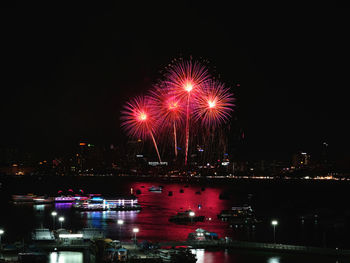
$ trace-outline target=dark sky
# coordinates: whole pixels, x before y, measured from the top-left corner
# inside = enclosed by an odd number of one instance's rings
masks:
[[[172,6],[140,5],[133,2],[128,6],[119,6],[117,2],[113,5],[77,3],[63,4],[21,4],[11,3],[1,9],[1,129],[1,146],[15,146],[47,154],[64,153],[81,140],[97,143],[119,142],[122,138],[119,126],[119,113],[123,102],[130,97],[141,93],[149,88],[159,75],[159,71],[175,57],[192,55],[196,58],[202,57],[209,60],[210,64],[227,84],[233,86],[237,100],[236,117],[238,121],[231,123],[245,130],[245,150],[253,158],[270,158],[289,157],[294,151],[305,150],[317,155],[323,141],[327,141],[332,151],[339,157],[349,154],[349,111],[347,91],[349,87],[350,44],[348,38],[350,17],[349,10],[338,6],[328,6],[321,9],[294,9],[289,6],[275,6],[241,10],[237,7],[226,5],[193,4],[174,2]],[[240,87],[234,87],[235,83],[240,83]]]

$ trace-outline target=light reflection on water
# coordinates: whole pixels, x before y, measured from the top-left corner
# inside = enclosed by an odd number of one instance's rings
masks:
[[[75,252],[61,251],[59,252],[51,252],[50,255],[49,259],[49,263],[83,263],[83,253],[81,252]]]
[[[267,263],[280,263],[280,257],[272,257],[268,259]]]

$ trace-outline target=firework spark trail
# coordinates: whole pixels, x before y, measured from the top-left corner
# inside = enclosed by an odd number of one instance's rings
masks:
[[[143,97],[137,97],[127,103],[122,112],[121,121],[122,121],[121,125],[127,133],[132,137],[146,139],[149,135],[153,142],[156,151],[158,156],[159,162],[161,162],[161,159],[153,132],[156,128],[156,117],[155,113],[149,105],[148,100]]]
[[[189,106],[190,98],[190,94],[188,94],[186,110],[186,130],[185,153],[185,165],[187,165],[188,154],[189,142]]]
[[[173,125],[174,131],[174,143],[175,157],[177,158],[178,153],[177,148],[177,143],[176,128],[176,124],[174,121]]]
[[[204,84],[201,96],[197,96],[195,99],[195,105],[193,115],[194,115],[194,119],[201,122],[203,126],[216,128],[228,120],[235,105],[233,104],[234,100],[233,95],[228,88],[225,88],[224,84],[214,80],[210,80]]]
[[[183,111],[183,107],[179,99],[176,99],[175,97],[163,82],[162,84],[155,86],[153,90],[150,93],[149,99],[151,107],[158,113],[157,118],[159,123],[160,130],[164,131],[168,131],[168,129],[173,129],[174,139],[174,152],[176,158],[178,153],[177,148],[177,138],[176,123],[181,124],[182,120]]]
[[[160,164],[162,162],[161,159],[161,158],[157,145],[156,141],[152,132],[150,128],[149,131],[149,132],[153,142],[155,148],[157,153]]]
[[[196,94],[200,93],[202,84],[209,79],[208,69],[197,62],[178,60],[174,64],[170,65],[165,75],[165,82],[170,88],[177,98],[181,99],[182,101],[186,100],[186,110],[185,139],[185,165],[187,165],[188,153],[189,145],[190,125],[190,121],[191,101],[192,97],[191,94],[197,95]]]

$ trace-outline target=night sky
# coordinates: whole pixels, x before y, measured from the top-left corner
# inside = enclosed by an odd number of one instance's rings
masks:
[[[235,120],[230,124],[242,128],[245,133],[244,149],[249,158],[289,158],[292,153],[299,150],[307,151],[316,156],[321,152],[322,141],[328,141],[331,152],[338,158],[349,155],[349,112],[348,99],[350,58],[349,27],[349,10],[338,6],[328,6],[323,9],[292,8],[288,6],[258,8],[254,10],[222,5],[190,4],[177,1],[171,6],[140,5],[134,2],[128,6],[111,5],[76,3],[68,4],[19,4],[11,3],[1,9],[1,125],[1,147],[16,147],[46,155],[55,155],[70,151],[80,140],[98,144],[118,143],[124,139],[119,122],[119,112],[126,99],[147,91],[160,75],[159,71],[174,58],[182,56],[207,59],[223,81],[234,89],[236,100]]]

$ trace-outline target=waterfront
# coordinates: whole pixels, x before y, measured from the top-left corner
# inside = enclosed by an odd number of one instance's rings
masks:
[[[347,217],[345,203],[347,185],[343,183],[327,182],[312,183],[298,182],[291,183],[279,181],[257,182],[232,181],[226,184],[218,183],[167,183],[156,181],[145,182],[114,178],[76,178],[70,180],[69,184],[60,179],[50,180],[43,180],[31,183],[5,182],[2,194],[1,208],[8,212],[1,217],[1,224],[6,231],[4,239],[10,242],[29,238],[31,230],[41,226],[51,228],[53,223],[51,213],[54,210],[65,217],[64,227],[74,231],[90,226],[102,229],[109,238],[130,241],[133,235],[132,230],[136,226],[141,230],[137,235],[137,240],[162,241],[185,240],[188,234],[198,228],[202,228],[216,233],[221,237],[228,236],[235,240],[266,242],[273,242],[273,230],[270,224],[271,219],[276,218],[279,222],[276,233],[277,242],[289,244],[307,245],[349,248],[349,241],[346,237],[349,230],[345,220]],[[142,208],[141,212],[131,211],[78,212],[71,209],[71,204],[41,205],[24,204],[20,205],[13,205],[9,203],[9,194],[33,192],[43,194],[55,194],[59,189],[83,189],[88,193],[115,194],[119,193],[128,194],[131,188],[135,191],[140,190],[141,194],[137,195]],[[215,262],[281,262],[301,262],[305,259],[321,262],[335,262],[334,258],[320,257],[309,255],[291,255],[259,252],[247,253],[232,250],[222,251],[206,251],[203,255],[203,250],[197,250],[198,262],[214,262],[210,259],[216,257]],[[217,214],[224,209],[229,209],[232,205],[251,203],[257,217],[263,221],[253,227],[230,226],[227,222],[223,222],[217,218]],[[176,224],[168,221],[169,217],[180,210],[189,209],[193,209],[198,215],[204,215],[207,219],[203,222],[198,222],[194,224]],[[148,187],[162,185],[163,193],[148,192]],[[230,194],[228,200],[219,200],[219,195],[227,190]],[[322,190],[326,187],[335,189],[330,197]],[[123,219],[124,223],[121,227],[117,223],[117,219]],[[314,211],[320,212],[315,220]],[[304,222],[298,217],[305,214]],[[172,196],[167,195],[169,191],[173,192]],[[185,192],[180,194],[180,188]]]

